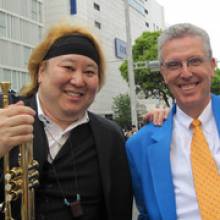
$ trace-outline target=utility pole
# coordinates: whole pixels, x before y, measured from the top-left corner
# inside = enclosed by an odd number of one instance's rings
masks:
[[[132,44],[130,27],[130,23],[129,8],[128,0],[124,0],[125,6],[125,17],[126,29],[127,47],[127,51],[128,69],[128,77],[130,92],[131,113],[132,125],[138,126],[137,118],[136,99],[136,89],[135,82],[133,65],[132,48]]]

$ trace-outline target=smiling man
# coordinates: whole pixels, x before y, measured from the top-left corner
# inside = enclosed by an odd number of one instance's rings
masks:
[[[132,197],[130,177],[124,144],[124,138],[120,128],[114,123],[89,111],[89,107],[95,99],[97,93],[103,85],[105,76],[105,61],[101,47],[96,38],[85,28],[61,23],[51,28],[48,34],[33,51],[29,61],[28,67],[32,81],[22,89],[21,101],[0,111],[0,148],[4,150],[0,156],[15,145],[26,142],[33,139],[34,158],[39,162],[39,185],[35,191],[35,220],[72,220],[76,219],[85,220],[130,220],[132,211]],[[0,200],[4,200],[4,179],[1,163],[0,166]],[[16,220],[20,219],[18,201],[13,201],[12,206],[12,215]],[[17,163],[17,147],[10,152],[13,164]],[[0,213],[0,219],[4,219],[4,209],[2,215]]]
[[[220,219],[220,142],[219,138],[220,130],[220,98],[211,94],[211,82],[216,65],[215,59],[213,58],[208,34],[203,29],[188,23],[174,25],[170,27],[161,34],[158,41],[159,55],[161,66],[161,73],[164,79],[176,101],[170,113],[168,118],[160,128],[151,124],[144,127],[136,134],[127,141],[127,153],[129,161],[135,197],[139,211],[139,220],[206,220]]]

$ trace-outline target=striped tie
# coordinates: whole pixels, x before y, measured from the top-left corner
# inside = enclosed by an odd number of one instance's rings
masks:
[[[192,174],[193,173],[194,184],[202,220],[220,220],[220,175],[217,168],[216,164],[213,158],[209,149],[208,144],[203,134],[201,127],[201,122],[195,118],[192,123],[193,133],[191,148]]]

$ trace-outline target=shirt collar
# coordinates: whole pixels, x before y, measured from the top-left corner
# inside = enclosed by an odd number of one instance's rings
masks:
[[[190,127],[193,120],[193,119],[180,109],[179,106],[177,106],[176,113],[175,117],[177,121],[185,127],[188,128]],[[203,126],[204,125],[207,124],[213,116],[212,111],[212,101],[210,100],[208,104],[198,118],[201,122]]]
[[[37,108],[38,116],[39,120],[43,122],[45,127],[55,126],[60,127],[52,121],[48,116],[44,114],[39,98],[39,95],[37,91],[36,96]],[[66,128],[63,132],[64,133],[68,132],[74,128],[82,124],[88,123],[89,122],[89,118],[87,110],[84,115],[79,120],[75,121]]]

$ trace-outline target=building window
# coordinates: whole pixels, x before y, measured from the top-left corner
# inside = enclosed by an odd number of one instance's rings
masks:
[[[128,4],[140,13],[140,14],[145,15],[144,10],[144,2],[135,0],[128,0]]]
[[[43,29],[40,25],[38,28],[38,34],[39,32],[38,37],[38,41],[40,41],[42,39],[43,35]]]
[[[100,11],[100,6],[96,3],[93,4],[94,8],[95,9],[99,11]]]
[[[18,18],[13,16],[12,18],[11,16],[11,30],[13,30],[11,33],[11,38],[15,40],[21,40],[21,33],[20,29],[21,29],[20,23],[20,19]]]
[[[146,8],[144,11],[147,16],[149,13],[149,12]]]
[[[11,39],[12,37],[12,33],[15,31],[17,31],[17,29],[15,30],[12,29],[12,16],[11,15],[7,15],[6,20],[7,34],[6,33],[7,38]],[[18,30],[19,32],[21,31],[19,30]],[[20,28],[19,26],[18,28]]]
[[[70,12],[72,15],[77,14],[77,7],[76,0],[70,0]]]
[[[38,8],[39,22],[43,22],[43,17],[42,13],[43,9],[42,4],[43,3],[39,2]]]
[[[149,28],[149,23],[147,22],[145,22],[145,26]]]
[[[10,81],[11,82],[12,81],[11,72],[11,71],[7,69],[3,69],[3,80],[6,81]]]
[[[24,48],[23,54],[24,52],[24,64],[26,68],[28,63],[28,62],[31,52],[31,48],[24,46],[23,50]]]
[[[36,0],[32,0],[32,19],[37,21],[38,15],[38,2]]]
[[[97,21],[95,21],[94,25],[95,23],[95,27],[98,27],[96,28],[101,29],[101,23]]]
[[[5,13],[0,12],[0,36],[6,36],[6,17]]]

